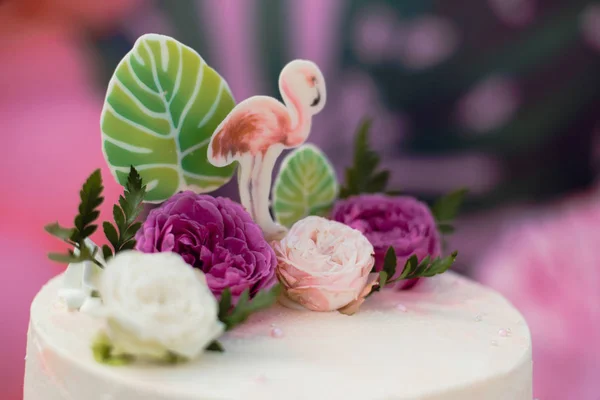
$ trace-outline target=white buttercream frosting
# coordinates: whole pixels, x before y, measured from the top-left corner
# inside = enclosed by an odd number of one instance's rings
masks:
[[[227,399],[262,400],[280,399],[333,400],[532,400],[532,367],[530,335],[523,317],[497,293],[451,273],[424,281],[413,290],[405,292],[385,290],[368,298],[356,315],[348,316],[335,312],[325,313],[291,310],[278,305],[255,315],[245,324],[221,337],[226,353],[208,353],[196,361],[177,366],[135,365],[120,367],[101,366],[93,359],[89,346],[100,325],[99,320],[83,313],[71,312],[56,298],[61,285],[60,278],[55,278],[39,292],[32,305],[27,354],[24,400],[223,400]]]

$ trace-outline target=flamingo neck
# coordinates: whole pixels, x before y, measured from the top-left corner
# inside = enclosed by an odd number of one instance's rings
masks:
[[[296,147],[303,143],[306,139],[310,131],[311,121],[311,117],[296,95],[285,80],[280,80],[280,91],[289,113],[291,124],[286,145],[290,147]]]

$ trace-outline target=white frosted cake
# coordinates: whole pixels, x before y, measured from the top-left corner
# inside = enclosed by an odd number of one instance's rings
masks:
[[[114,367],[99,364],[93,359],[89,345],[98,328],[99,321],[81,313],[68,311],[57,297],[61,277],[57,277],[44,287],[33,302],[28,340],[24,399],[30,400],[235,400],[305,399],[310,400],[358,399],[368,400],[532,400],[532,368],[530,335],[523,317],[497,293],[451,273],[425,281],[411,291],[385,290],[369,299],[357,314],[349,316],[335,312],[323,313],[292,310],[278,306],[254,315],[248,322],[220,338],[227,349],[226,353],[205,353],[197,360],[178,366],[139,365]]]
[[[94,171],[81,187],[79,205],[72,227],[51,223],[44,229],[70,246],[66,253],[51,253],[48,258],[68,265],[65,273],[49,282],[35,298],[31,310],[23,400],[532,400],[532,368],[530,335],[524,318],[498,294],[449,271],[459,252],[443,253],[443,235],[453,233],[452,222],[467,192],[463,188],[441,197],[430,206],[411,196],[395,194],[387,188],[390,172],[379,168],[379,156],[368,146],[369,121],[359,125],[350,166],[342,183],[324,152],[307,142],[313,118],[325,108],[326,80],[317,65],[307,60],[291,60],[278,77],[282,102],[269,96],[254,96],[236,104],[225,80],[190,48],[167,36],[143,35],[117,67],[108,88],[101,119],[102,146],[109,169],[125,190],[112,209],[112,220],[98,221],[104,197],[101,170]],[[240,202],[209,194],[232,178],[237,173]],[[283,159],[272,186],[272,171],[284,149],[291,150]],[[160,203],[145,216],[140,215],[145,203]],[[92,234],[99,235],[103,231],[102,247],[91,241]]]

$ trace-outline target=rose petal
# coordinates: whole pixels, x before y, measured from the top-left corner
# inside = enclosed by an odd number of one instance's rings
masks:
[[[399,267],[403,267],[410,256],[415,255],[420,261],[428,255],[432,257],[439,256],[441,249],[441,242],[435,221],[428,206],[414,198],[405,196],[394,197],[381,194],[368,194],[353,197],[339,201],[335,204],[332,214],[333,219],[358,229],[362,231],[375,248],[375,270],[380,271],[383,267],[384,258],[389,246],[394,247],[397,257],[397,263]],[[401,268],[397,268],[398,274],[402,273]],[[413,282],[405,288],[414,286]]]
[[[293,288],[286,291],[286,294],[288,298],[308,309],[315,311],[333,311],[335,308],[330,307],[330,304],[327,298],[320,289],[316,288],[304,287],[306,288]]]

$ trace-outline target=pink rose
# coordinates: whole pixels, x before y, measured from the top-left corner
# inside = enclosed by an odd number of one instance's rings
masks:
[[[285,238],[273,244],[278,262],[276,273],[284,289],[283,304],[290,306],[296,304],[313,311],[330,311],[337,310],[348,315],[356,312],[377,281],[378,274],[371,274],[375,261],[373,247],[361,232],[341,223],[314,216],[295,222]]]

